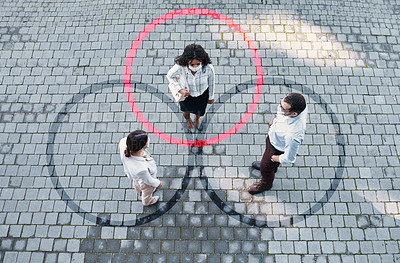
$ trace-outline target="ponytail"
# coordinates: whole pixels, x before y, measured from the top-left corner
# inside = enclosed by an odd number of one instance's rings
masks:
[[[148,136],[146,132],[142,130],[137,130],[132,132],[128,135],[126,143],[127,145],[127,147],[124,152],[125,156],[127,157],[131,157],[132,154],[130,153],[134,153],[140,150],[146,145],[148,138]]]

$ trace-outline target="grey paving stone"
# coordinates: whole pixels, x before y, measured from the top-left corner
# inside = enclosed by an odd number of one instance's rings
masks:
[[[397,141],[399,117],[397,101],[399,93],[398,44],[395,13],[398,8],[395,2],[351,4],[351,8],[361,9],[352,17],[346,16],[346,22],[338,14],[339,5],[328,3],[321,14],[320,3],[298,6],[276,1],[251,1],[245,4],[223,2],[203,4],[205,9],[218,10],[240,24],[258,48],[264,71],[263,95],[256,111],[245,126],[233,137],[214,145],[203,147],[201,157],[207,173],[192,172],[188,189],[169,212],[142,226],[123,228],[96,225],[91,216],[105,216],[112,220],[134,220],[157,210],[152,208],[144,209],[123,170],[115,144],[130,131],[142,127],[127,104],[123,82],[109,85],[123,74],[127,52],[138,33],[156,17],[175,9],[169,4],[142,3],[139,7],[129,4],[105,4],[96,9],[81,3],[78,8],[68,4],[60,8],[56,2],[42,6],[31,2],[29,8],[41,10],[33,16],[26,16],[23,3],[6,2],[2,6],[8,15],[1,18],[0,65],[1,119],[0,173],[3,177],[0,192],[0,237],[15,238],[13,252],[0,253],[0,259],[37,262],[73,261],[102,262],[134,261],[265,262],[356,262],[360,261],[395,262],[399,246],[397,240],[398,212],[394,189],[398,189],[396,176],[399,167]],[[184,16],[167,21],[151,32],[138,50],[132,69],[132,79],[147,83],[136,87],[135,94],[140,109],[157,128],[183,139],[181,117],[175,117],[176,106],[171,108],[154,95],[153,88],[168,99],[165,76],[174,59],[185,46],[194,40],[203,45],[210,54],[217,73],[217,100],[235,85],[254,79],[255,70],[251,52],[247,50],[247,43],[223,22],[213,18]],[[254,197],[245,194],[245,187],[260,175],[248,169],[252,161],[261,157],[268,128],[267,123],[272,116],[280,97],[298,88],[305,93],[312,113],[306,136],[295,165],[278,173],[273,193]],[[152,151],[158,164],[166,170],[162,173],[164,188],[156,194],[162,196],[159,208],[181,188],[190,153],[199,155],[199,151],[190,151],[152,137]],[[319,96],[310,96],[307,89],[322,97],[338,119],[346,146],[345,168],[337,190],[317,213],[307,218],[294,217],[294,225],[274,220],[305,211],[321,198],[326,199],[325,191],[330,188],[342,150],[332,135],[331,118],[318,106]],[[209,130],[200,135],[213,137],[234,125],[248,108],[254,87],[244,90],[241,85],[231,99],[214,112],[208,110]],[[77,103],[65,117],[55,141],[54,160],[60,184],[72,200],[61,200],[48,175],[46,153],[49,130],[58,113],[74,95]],[[270,219],[266,225],[273,229],[251,227],[224,213],[210,200],[202,181],[195,179],[208,175],[210,184],[222,201],[228,200],[234,209],[253,219]],[[111,243],[121,240],[121,253],[125,248],[127,255],[119,254],[112,244],[109,252],[83,241],[104,238]],[[271,244],[259,242],[273,240],[279,245],[280,254],[268,255],[263,252]],[[42,246],[54,238],[53,252]],[[83,214],[74,212],[70,206],[78,205]],[[59,241],[62,236],[70,239],[66,245]],[[292,80],[307,87],[294,86]],[[55,254],[56,246],[64,247]]]

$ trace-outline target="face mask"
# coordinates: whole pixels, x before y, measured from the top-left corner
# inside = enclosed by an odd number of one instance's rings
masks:
[[[278,107],[277,114],[282,115],[287,117],[287,116],[291,114],[291,112],[284,112],[281,107],[280,104]]]
[[[148,142],[147,145],[144,146],[143,149],[147,149],[149,147],[150,143],[150,138],[148,138]]]
[[[201,63],[200,65],[196,67],[197,68],[190,66],[192,65],[188,65],[188,67],[191,71],[196,72],[200,71],[202,67]]]

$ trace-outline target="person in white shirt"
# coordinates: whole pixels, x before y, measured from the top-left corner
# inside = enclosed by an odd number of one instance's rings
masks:
[[[141,130],[137,130],[130,133],[127,138],[122,138],[119,143],[120,155],[123,165],[125,174],[132,180],[136,190],[142,198],[142,202],[143,206],[147,206],[155,204],[159,198],[158,196],[152,196],[154,191],[162,187],[162,182],[156,178],[157,171],[157,167],[155,162],[146,149],[149,144],[149,139],[147,133]]]
[[[266,141],[266,148],[261,161],[253,162],[252,167],[261,171],[262,180],[253,184],[248,188],[248,192],[253,195],[271,189],[275,176],[276,171],[280,164],[291,164],[295,162],[299,147],[303,140],[305,135],[308,110],[306,104],[305,98],[300,93],[291,93],[282,99],[278,107],[276,116],[270,121],[269,125],[270,127]]]
[[[200,132],[203,128],[200,117],[204,116],[207,104],[214,104],[214,98],[215,76],[214,68],[208,55],[201,45],[191,44],[186,46],[182,55],[178,56],[175,60],[175,65],[167,72],[167,78],[170,84],[174,84],[173,87],[178,87],[172,92],[176,93],[180,92],[185,99],[186,100],[179,102],[180,108],[186,121],[188,129],[191,130],[196,127]],[[195,115],[194,121],[196,126],[195,127],[190,116],[191,113]],[[183,78],[186,87],[182,87],[181,83]]]

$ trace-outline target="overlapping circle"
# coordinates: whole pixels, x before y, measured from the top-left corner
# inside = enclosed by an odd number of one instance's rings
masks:
[[[302,221],[320,211],[324,205],[324,204],[328,202],[337,188],[342,178],[346,159],[345,148],[345,139],[341,131],[340,122],[336,115],[325,100],[319,95],[306,86],[294,82],[286,79],[276,77],[274,78],[264,78],[264,83],[285,83],[284,85],[292,90],[300,92],[310,98],[323,109],[328,116],[335,129],[335,138],[340,156],[339,156],[335,171],[335,176],[324,196],[313,205],[306,211],[297,215],[291,215],[279,220],[261,220],[242,214],[238,212],[221,199],[217,193],[218,189],[212,189],[207,177],[204,172],[204,167],[202,164],[202,155],[199,155],[196,159],[196,167],[200,167],[200,179],[208,195],[215,204],[225,213],[243,223],[253,226],[261,227],[284,226],[289,226]],[[230,98],[226,96],[220,96],[224,99],[214,106],[214,110],[207,114],[211,120],[214,113]],[[248,88],[252,86],[251,82],[239,84]],[[239,90],[233,87],[233,90],[226,93],[235,95],[235,91]],[[204,132],[207,132],[207,126],[205,126]],[[199,134],[201,137],[203,134]]]
[[[124,76],[124,84],[127,97],[134,114],[144,127],[162,140],[179,146],[194,147],[201,147],[218,143],[230,137],[242,128],[248,121],[256,109],[262,94],[263,83],[273,83],[280,84],[284,83],[290,87],[307,95],[323,108],[325,112],[329,117],[336,130],[336,141],[341,153],[336,169],[336,175],[323,198],[321,199],[308,210],[298,215],[294,215],[284,219],[287,221],[272,222],[255,219],[237,212],[220,198],[216,189],[211,188],[206,175],[201,172],[200,179],[209,197],[223,212],[245,224],[262,227],[274,225],[289,225],[301,221],[319,211],[331,197],[338,186],[343,174],[343,168],[345,161],[344,138],[341,134],[340,124],[335,114],[326,102],[309,88],[303,85],[281,78],[267,78],[263,77],[261,61],[255,44],[246,34],[239,25],[225,15],[206,9],[193,8],[191,9],[182,9],[171,12],[159,17],[145,27],[143,31],[139,33],[130,50],[126,62]],[[257,73],[256,84],[251,82],[238,84],[245,87],[257,86],[250,106],[239,122],[227,131],[213,138],[194,140],[185,140],[172,137],[155,128],[144,116],[140,110],[133,96],[132,87],[131,69],[136,52],[147,35],[160,25],[171,19],[188,15],[196,15],[209,17],[220,20],[242,35],[253,55]],[[122,226],[140,226],[158,218],[172,208],[184,193],[191,179],[190,175],[195,167],[203,171],[202,156],[201,151],[189,151],[189,166],[183,179],[181,187],[166,204],[153,213],[133,220],[123,221],[106,221],[102,218],[81,208],[66,192],[61,184],[55,168],[54,157],[54,150],[55,138],[65,118],[70,112],[73,106],[82,101],[86,95],[96,92],[103,88],[111,87],[121,83],[115,82],[102,83],[89,86],[71,98],[57,115],[50,128],[47,146],[47,153],[48,169],[53,184],[61,198],[65,201],[69,208],[87,220],[101,225]],[[209,119],[212,119],[213,114],[228,100],[230,96],[221,96],[208,113]],[[162,94],[148,84],[146,91],[151,91],[154,96],[162,98]],[[237,85],[227,92],[231,96],[246,89],[238,89]],[[168,103],[172,111],[178,114],[178,109],[174,103]],[[197,134],[198,138],[205,135],[208,125],[204,125],[204,134]],[[198,158],[193,157],[198,154]]]
[[[157,210],[150,214],[139,217],[133,220],[112,220],[85,210],[85,209],[77,204],[69,195],[65,188],[61,183],[60,177],[57,173],[56,169],[57,163],[55,163],[54,145],[56,144],[56,135],[60,132],[62,124],[66,122],[65,119],[69,115],[72,108],[83,101],[87,95],[94,94],[102,89],[111,88],[115,85],[122,85],[117,81],[110,81],[112,82],[94,84],[87,87],[72,97],[57,114],[50,127],[46,150],[48,171],[52,182],[60,197],[72,211],[76,213],[86,220],[96,224],[108,226],[139,226],[150,222],[158,218],[172,208],[182,196],[186,189],[190,181],[190,175],[194,167],[192,166],[187,167],[185,175],[182,181],[181,189],[178,189],[172,197],[164,205],[160,206]],[[148,86],[146,90],[153,92],[154,96],[155,96],[162,100],[162,94],[158,93],[157,90]],[[174,103],[168,103],[174,112],[178,112],[178,110]],[[193,155],[189,155],[188,163],[194,163],[194,159]],[[146,85],[140,85],[143,87]]]
[[[154,212],[150,214],[141,216],[134,220],[121,221],[105,220],[100,216],[90,212],[86,211],[81,207],[68,195],[60,181],[55,168],[57,164],[54,161],[54,147],[56,135],[60,130],[65,118],[76,104],[81,102],[87,95],[95,93],[104,88],[109,88],[120,83],[116,82],[102,83],[96,85],[92,85],[84,89],[79,93],[74,95],[64,106],[51,125],[47,145],[47,152],[48,171],[51,177],[52,182],[62,200],[66,202],[67,206],[82,217],[89,221],[100,225],[117,226],[139,226],[150,222],[160,217],[172,208],[179,200],[186,190],[191,179],[191,174],[195,168],[200,168],[200,179],[206,192],[213,202],[225,213],[241,222],[252,226],[263,227],[274,226],[278,225],[289,226],[295,222],[299,222],[316,213],[328,202],[337,188],[342,177],[345,163],[345,141],[344,137],[341,133],[340,123],[336,115],[322,97],[315,93],[308,87],[285,80],[276,78],[264,78],[265,83],[285,83],[291,88],[301,92],[309,97],[317,104],[319,104],[328,116],[335,128],[336,136],[336,142],[339,149],[340,157],[337,164],[335,177],[332,181],[330,187],[326,192],[325,195],[308,210],[298,215],[293,215],[288,217],[283,220],[275,221],[258,220],[237,212],[220,198],[218,194],[218,189],[212,189],[204,172],[204,166],[202,162],[202,151],[193,151],[189,148],[189,157],[187,170],[183,179],[181,188],[176,191],[172,198]],[[249,83],[240,83],[241,89],[235,87],[219,98],[209,111],[208,115],[208,119],[212,119],[213,116],[221,106],[233,96],[240,92],[245,91],[244,86],[248,88],[255,84]],[[153,95],[161,99],[164,96],[160,92],[148,85],[145,90],[152,91]],[[178,109],[174,103],[167,103],[175,113]],[[204,131],[206,134],[208,125],[204,125]],[[202,133],[196,136],[205,136]]]

